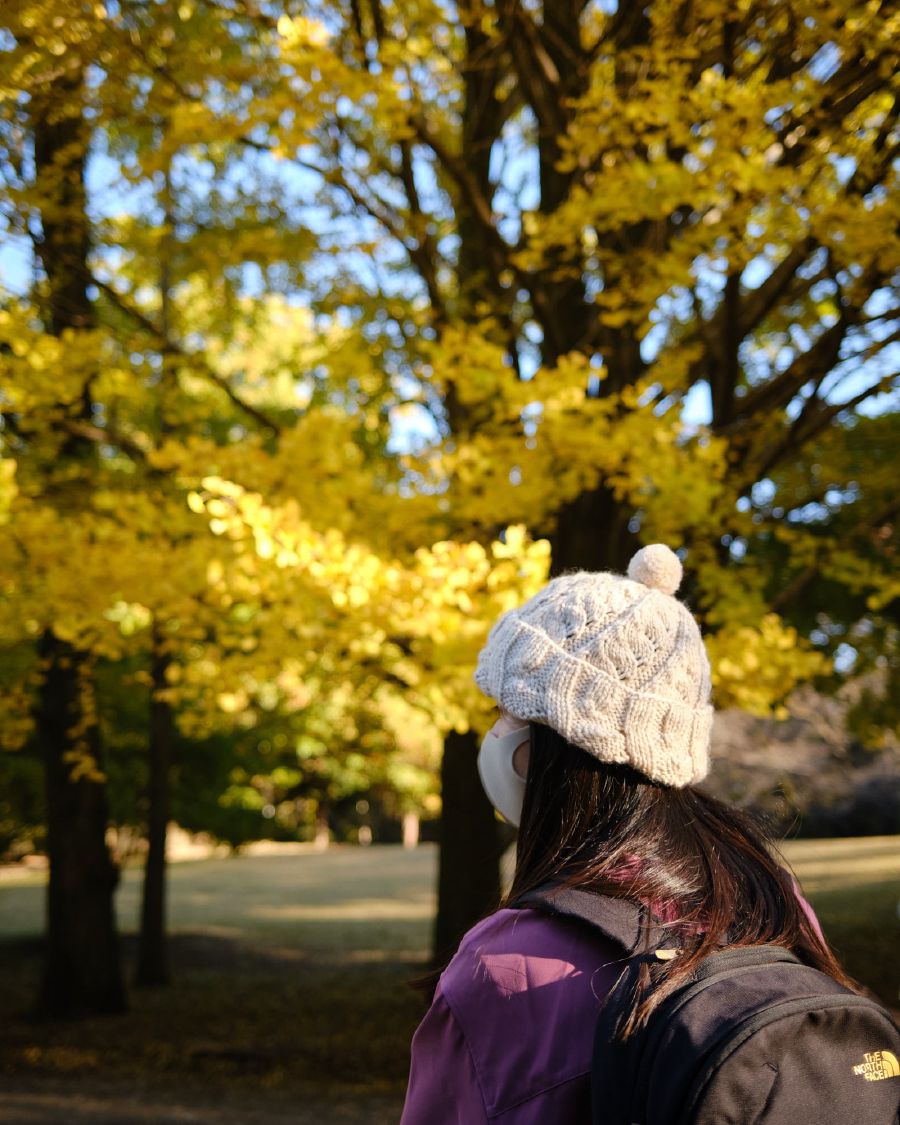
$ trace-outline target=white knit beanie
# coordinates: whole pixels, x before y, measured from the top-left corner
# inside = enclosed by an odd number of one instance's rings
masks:
[[[682,565],[673,551],[660,543],[639,549],[629,564],[627,577],[611,573],[576,572],[557,577],[521,607],[507,612],[496,621],[480,654],[475,678],[480,688],[511,716],[548,725],[576,746],[605,762],[626,764],[652,779],[677,788],[701,781],[708,772],[708,751],[713,712],[710,702],[711,681],[709,665],[697,621],[674,595],[682,578]]]

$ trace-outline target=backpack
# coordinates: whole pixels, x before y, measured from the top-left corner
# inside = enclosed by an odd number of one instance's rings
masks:
[[[623,946],[629,962],[599,1013],[595,1034],[591,1077],[593,1125],[898,1125],[900,1115],[900,1030],[880,1004],[854,993],[783,948],[772,945],[722,948],[702,960],[686,983],[659,1005],[646,1026],[623,1042],[615,1041],[615,1027],[642,967],[678,954],[661,948],[666,934],[637,902],[547,885],[521,897],[513,906],[527,906],[582,921]]]

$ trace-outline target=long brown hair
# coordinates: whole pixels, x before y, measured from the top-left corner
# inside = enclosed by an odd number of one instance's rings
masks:
[[[773,943],[790,949],[803,961],[857,992],[858,987],[844,972],[832,951],[819,936],[801,905],[792,876],[774,853],[773,843],[758,820],[695,787],[676,789],[653,782],[627,766],[600,762],[544,725],[532,723],[530,762],[518,840],[515,873],[505,904],[548,882],[646,903],[666,924],[681,948],[680,955],[653,967],[642,972],[634,1002],[619,1031],[623,1038],[644,1024],[656,1006],[687,979],[700,960],[716,949],[724,935],[731,946]]]

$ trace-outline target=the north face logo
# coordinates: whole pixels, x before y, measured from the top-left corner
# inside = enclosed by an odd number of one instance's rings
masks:
[[[853,1066],[852,1070],[854,1075],[861,1076],[868,1081],[877,1081],[900,1076],[900,1063],[897,1058],[891,1051],[879,1051],[867,1052],[863,1063]]]

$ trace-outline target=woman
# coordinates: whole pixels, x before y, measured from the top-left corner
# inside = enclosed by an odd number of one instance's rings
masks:
[[[710,671],[698,626],[687,608],[673,596],[681,580],[681,564],[673,552],[659,543],[638,551],[625,576],[578,573],[557,577],[525,605],[499,618],[480,656],[475,681],[500,707],[500,716],[483,742],[478,765],[486,792],[500,814],[519,827],[515,875],[504,907],[471,929],[440,979],[433,1003],[413,1039],[410,1078],[402,1125],[475,1125],[495,1119],[504,1125],[548,1125],[589,1122],[591,1053],[598,1010],[624,967],[624,948],[575,920],[513,905],[529,892],[552,883],[641,902],[683,948],[681,955],[661,965],[658,985],[639,996],[622,1034],[641,1026],[659,1001],[685,981],[696,964],[726,938],[730,945],[778,943],[846,985],[850,985],[791,878],[772,857],[768,842],[749,817],[694,788],[708,772]]]

